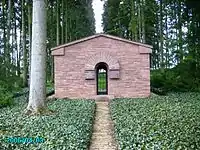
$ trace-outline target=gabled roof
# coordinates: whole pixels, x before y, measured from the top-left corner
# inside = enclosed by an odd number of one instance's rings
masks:
[[[70,46],[76,44],[86,41],[99,37],[104,37],[112,39],[117,40],[128,43],[144,47],[151,48],[152,48],[152,46],[145,44],[137,42],[132,41],[122,38],[106,34],[105,34],[99,33],[101,34],[97,34],[87,37],[74,41],[61,45],[58,46],[51,49],[51,50],[55,50],[61,48]]]

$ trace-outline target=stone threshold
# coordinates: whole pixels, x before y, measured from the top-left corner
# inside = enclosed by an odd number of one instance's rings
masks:
[[[115,98],[114,95],[95,95],[95,97],[94,95],[92,99],[94,99],[96,101],[109,101]]]

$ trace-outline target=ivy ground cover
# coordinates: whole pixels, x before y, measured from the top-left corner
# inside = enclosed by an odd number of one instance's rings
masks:
[[[185,150],[200,149],[200,94],[194,93],[185,93],[180,94],[170,94],[167,96],[154,96],[149,98],[141,99],[114,99],[110,104],[112,120],[113,120],[115,129],[115,136],[121,150],[142,149],[155,149],[160,150],[162,149],[167,150],[171,149],[176,150],[181,149]]]
[[[52,115],[40,116],[26,116],[22,115],[22,112],[25,108],[24,102],[19,101],[18,105],[11,108],[7,107],[0,110],[0,150],[9,149],[9,150],[16,149],[21,149],[26,150],[37,149],[48,150],[52,149],[81,150],[87,149],[91,137],[92,131],[92,125],[94,116],[95,106],[95,102],[91,100],[61,100],[63,99],[54,101],[48,103],[48,108],[56,112]],[[36,139],[36,137],[42,139],[42,142],[38,143],[30,143],[24,140],[26,138],[31,139]],[[10,138],[17,138],[22,140],[17,142],[16,140],[14,144],[13,141],[9,141]]]

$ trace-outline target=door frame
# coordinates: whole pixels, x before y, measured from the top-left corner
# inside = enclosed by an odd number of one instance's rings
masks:
[[[96,72],[95,70],[96,74],[96,94],[99,95],[108,95],[108,65],[106,63],[102,62],[101,62],[97,64],[95,68],[96,68]],[[106,72],[106,92],[99,92],[98,86],[99,82],[98,81],[99,77],[99,73],[98,73],[100,69],[104,69]]]

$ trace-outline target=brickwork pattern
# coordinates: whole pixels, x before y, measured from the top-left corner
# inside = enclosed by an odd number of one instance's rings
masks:
[[[146,97],[150,95],[150,72],[149,53],[147,53],[148,48],[133,44],[100,36],[100,37],[95,38],[69,46],[61,49],[60,53],[58,48],[55,53],[59,54],[54,57],[55,73],[55,96],[61,98],[65,97],[72,98],[93,98],[96,94],[96,80],[85,80],[85,70],[90,69],[94,69],[96,64],[103,61],[108,64],[109,68],[115,69],[119,68],[119,79],[108,79],[108,95],[113,95],[117,98],[134,97]]]

